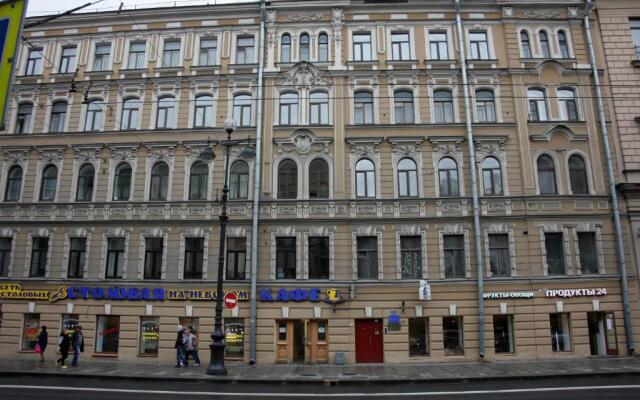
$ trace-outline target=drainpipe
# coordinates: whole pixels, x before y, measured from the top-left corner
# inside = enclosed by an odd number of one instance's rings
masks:
[[[627,278],[625,257],[620,215],[618,200],[616,189],[616,184],[609,142],[608,131],[605,118],[602,95],[590,27],[589,14],[593,6],[591,0],[586,0],[585,4],[584,19],[584,26],[596,95],[597,104],[597,109],[605,154],[609,184],[609,188],[611,199],[613,212],[617,253],[622,289],[623,309],[625,332],[627,343],[627,351],[629,355],[633,355],[634,351],[633,333],[632,329],[630,312],[629,297]]]
[[[250,354],[249,363],[253,366],[256,362],[256,344],[257,310],[257,267],[258,263],[259,213],[260,204],[261,184],[262,147],[263,129],[263,102],[264,54],[266,7],[265,0],[260,0],[260,26],[258,48],[258,58],[259,58],[257,90],[256,143],[256,153],[254,173],[253,201],[252,212],[252,220],[251,261],[250,322],[249,326],[250,338]]]
[[[477,277],[477,291],[478,313],[479,335],[479,354],[482,359],[485,353],[484,326],[484,319],[483,276],[484,273],[481,244],[482,245],[479,210],[477,173],[476,166],[475,147],[473,135],[468,83],[464,42],[460,11],[460,0],[454,0],[456,9],[456,29],[458,40],[458,46],[463,84],[464,94],[464,102],[466,129],[469,157],[469,162],[471,170],[471,182],[472,198],[473,218],[475,242],[475,253]]]

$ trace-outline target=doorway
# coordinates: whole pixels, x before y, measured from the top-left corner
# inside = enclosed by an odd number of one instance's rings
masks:
[[[324,363],[328,362],[328,343],[327,320],[297,320],[284,320],[276,321],[276,363]]]
[[[362,319],[354,321],[356,330],[355,334],[356,346],[356,363],[383,363],[383,323],[381,319]]]
[[[618,355],[618,350],[615,323],[615,318],[613,312],[587,312],[588,322],[588,327],[591,355],[597,355],[601,356],[608,355]]]
[[[309,320],[309,338],[308,343],[309,349],[308,360],[312,363],[328,363],[328,343],[327,320]]]

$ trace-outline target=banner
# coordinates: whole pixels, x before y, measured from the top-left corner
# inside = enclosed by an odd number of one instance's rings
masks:
[[[0,129],[5,127],[8,105],[7,103],[14,70],[17,62],[16,58],[18,46],[20,40],[23,20],[27,6],[27,0],[9,0],[0,2]]]

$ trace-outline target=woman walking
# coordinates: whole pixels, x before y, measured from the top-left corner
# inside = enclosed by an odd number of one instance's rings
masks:
[[[60,367],[65,369],[68,368],[65,364],[66,359],[67,359],[71,342],[70,337],[63,330],[60,334],[58,343],[61,356],[56,362]]]
[[[38,337],[36,345],[36,352],[39,353],[40,357],[40,361],[39,362],[41,363],[45,361],[44,357],[44,353],[48,343],[48,337],[47,328],[46,326],[42,326],[41,331]]]

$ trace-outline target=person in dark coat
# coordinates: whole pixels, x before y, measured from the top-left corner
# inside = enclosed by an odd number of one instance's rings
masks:
[[[84,339],[82,329],[79,325],[75,327],[75,330],[71,338],[71,343],[73,347],[74,351],[74,355],[72,361],[72,367],[78,367],[78,361],[80,353],[84,351]]]
[[[186,361],[185,360],[185,346],[184,329],[182,325],[178,325],[178,329],[177,336],[175,344],[176,352],[177,363],[175,367],[179,368],[185,365]]]
[[[45,350],[47,346],[48,342],[48,338],[47,327],[42,325],[40,334],[38,336],[37,343],[40,348],[40,361],[41,363],[45,361],[44,356]]]
[[[69,368],[65,364],[65,360],[67,359],[71,342],[70,337],[63,330],[60,334],[58,343],[61,356],[56,362],[61,368]]]

